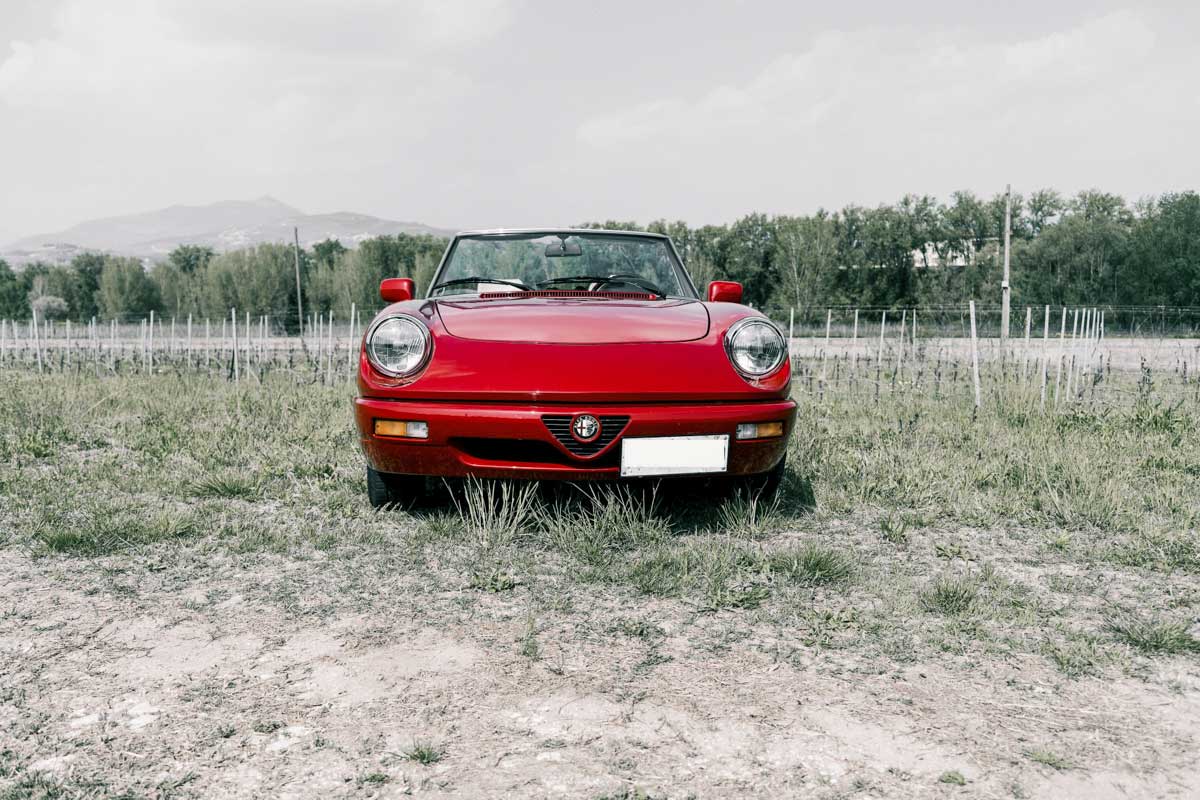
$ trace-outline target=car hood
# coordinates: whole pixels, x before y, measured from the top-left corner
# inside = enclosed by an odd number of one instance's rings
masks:
[[[692,341],[705,338],[711,322],[703,302],[683,299],[657,300],[629,300],[593,297],[589,298],[536,298],[436,300],[436,308],[446,332],[457,338],[486,341],[561,344],[660,343]]]

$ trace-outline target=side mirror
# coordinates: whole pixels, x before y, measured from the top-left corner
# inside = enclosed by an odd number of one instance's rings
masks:
[[[400,302],[412,299],[415,293],[415,285],[413,280],[409,278],[389,278],[382,281],[380,285],[380,296],[386,302],[391,303]]]
[[[732,281],[713,281],[709,284],[707,293],[709,302],[721,302],[740,303],[742,299],[743,289],[740,283]]]

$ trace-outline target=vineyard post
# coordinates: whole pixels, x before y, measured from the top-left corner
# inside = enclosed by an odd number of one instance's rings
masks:
[[[31,325],[31,331],[33,334],[39,374],[44,370],[38,320],[37,319],[36,308],[31,305],[31,312],[32,316]]]
[[[1073,314],[1072,337],[1070,348],[1070,358],[1067,364],[1067,376],[1065,388],[1066,401],[1071,402],[1076,356],[1078,341],[1079,317],[1079,309],[1074,309]]]
[[[1031,308],[1027,305],[1025,319],[1025,334],[1021,366],[1023,384],[1027,379],[1027,366],[1030,341],[1031,327]]]
[[[192,365],[193,355],[192,321],[192,315],[190,312],[187,317],[187,350],[186,357],[188,370],[190,371]]]
[[[154,312],[152,309],[149,313],[148,334],[148,365],[149,373],[153,375],[154,365]]]
[[[302,302],[300,266],[300,248],[298,236],[298,227],[294,227],[294,264],[296,287],[298,321],[300,328],[300,337],[303,343],[304,329],[304,318]]]
[[[236,308],[231,308],[232,355],[234,376],[236,385],[240,380],[239,349],[237,335],[237,317]]]
[[[173,314],[170,329],[170,338],[168,342],[167,349],[169,355],[174,355],[177,349],[176,344],[176,318]]]
[[[0,320],[0,366],[2,366],[6,358],[7,350],[7,319]],[[14,330],[14,340],[15,338],[15,328]]]
[[[355,302],[351,302],[350,311],[350,326],[347,350],[348,358],[347,365],[350,374],[352,378],[354,374],[354,345],[356,340],[355,331],[355,323],[357,310]]]
[[[978,348],[977,339],[975,302],[972,299],[969,303],[971,333],[972,367],[975,407],[977,410],[981,405],[981,393],[979,369]]]
[[[883,310],[881,318],[881,328],[878,353],[877,358],[877,372],[881,371],[884,345],[884,338],[886,327],[886,310]]]
[[[109,358],[110,368],[115,374],[116,330],[116,318],[114,317],[110,322],[110,345]]]
[[[899,333],[898,346],[895,365],[894,377],[898,378],[902,368],[904,359],[905,341],[907,326],[907,309],[902,310],[902,321]]]
[[[792,352],[792,341],[794,338],[794,326],[795,308],[794,306],[789,309],[790,314],[789,323],[789,333],[787,350],[788,350],[789,360]]]
[[[207,371],[209,364],[209,357],[211,345],[210,332],[210,319],[206,316],[205,325],[204,352],[204,362],[205,370]]]
[[[72,338],[72,333],[71,320],[67,319],[65,328],[66,332],[66,354],[65,358],[66,366],[70,368],[71,362]]]
[[[912,384],[915,388],[920,373],[917,366],[918,352],[917,327],[917,309],[914,307],[911,328],[911,339],[912,349],[910,363],[910,369],[912,372]]]
[[[857,344],[859,324],[859,311],[856,307],[854,315],[851,352],[853,353],[854,364],[851,370],[852,374],[856,371],[855,369],[857,365],[858,359]]]
[[[1060,391],[1060,384],[1066,355],[1065,334],[1065,327],[1067,315],[1067,308],[1063,306],[1060,328],[1059,351],[1056,368],[1056,378],[1054,399],[1056,407],[1059,403]]]
[[[319,313],[316,315],[315,328],[317,335],[317,344],[315,356],[316,373],[319,377],[322,369],[322,355],[324,347],[324,313]]]
[[[252,338],[250,330],[250,316],[248,310],[244,312],[243,338],[245,341],[245,366],[248,376],[248,380],[251,374],[253,366],[251,347]],[[236,329],[235,331],[235,341],[236,339]]]
[[[1046,304],[1045,309],[1043,339],[1041,365],[1041,409],[1044,413],[1046,403],[1048,374],[1049,332],[1050,306]]]
[[[1006,357],[1006,347],[1009,334],[1010,318],[1010,298],[1011,294],[1010,281],[1010,246],[1011,224],[1011,185],[1007,185],[1005,200],[1005,221],[1002,288],[1001,350],[1002,358]]]
[[[827,362],[830,345],[831,325],[832,313],[831,309],[827,309],[827,319],[825,335],[825,344],[822,356],[822,368],[821,383],[823,387],[826,382],[827,378]]]
[[[332,386],[333,380],[333,371],[335,355],[334,340],[334,314],[332,308],[328,314],[327,334],[328,338],[327,357],[327,384]]]

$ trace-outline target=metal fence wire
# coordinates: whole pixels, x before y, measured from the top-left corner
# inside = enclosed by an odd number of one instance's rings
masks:
[[[888,308],[770,309],[770,316],[787,336],[797,392],[819,400],[838,393],[879,396],[881,392],[920,392],[977,403],[1020,397],[1042,408],[1083,402],[1107,405],[1145,397],[1151,387],[1176,401],[1200,402],[1200,309],[1020,307],[1013,310],[1008,336],[1001,336],[999,307]],[[76,322],[67,320],[0,320],[0,368],[103,374],[201,374],[234,381],[261,380],[269,373],[284,372],[330,383],[352,379],[357,373],[361,337],[376,309],[363,313],[352,304],[341,319],[333,311],[308,316],[301,332],[293,319],[290,329],[276,316],[232,310],[221,319],[156,315]]]

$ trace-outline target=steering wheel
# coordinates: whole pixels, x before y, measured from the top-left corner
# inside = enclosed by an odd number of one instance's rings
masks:
[[[609,275],[602,281],[597,282],[590,287],[592,291],[602,291],[604,287],[614,283],[624,283],[627,285],[636,286],[644,291],[650,291],[645,285],[645,280],[638,275],[627,273],[614,273]],[[623,279],[633,279],[631,280],[621,280]]]

